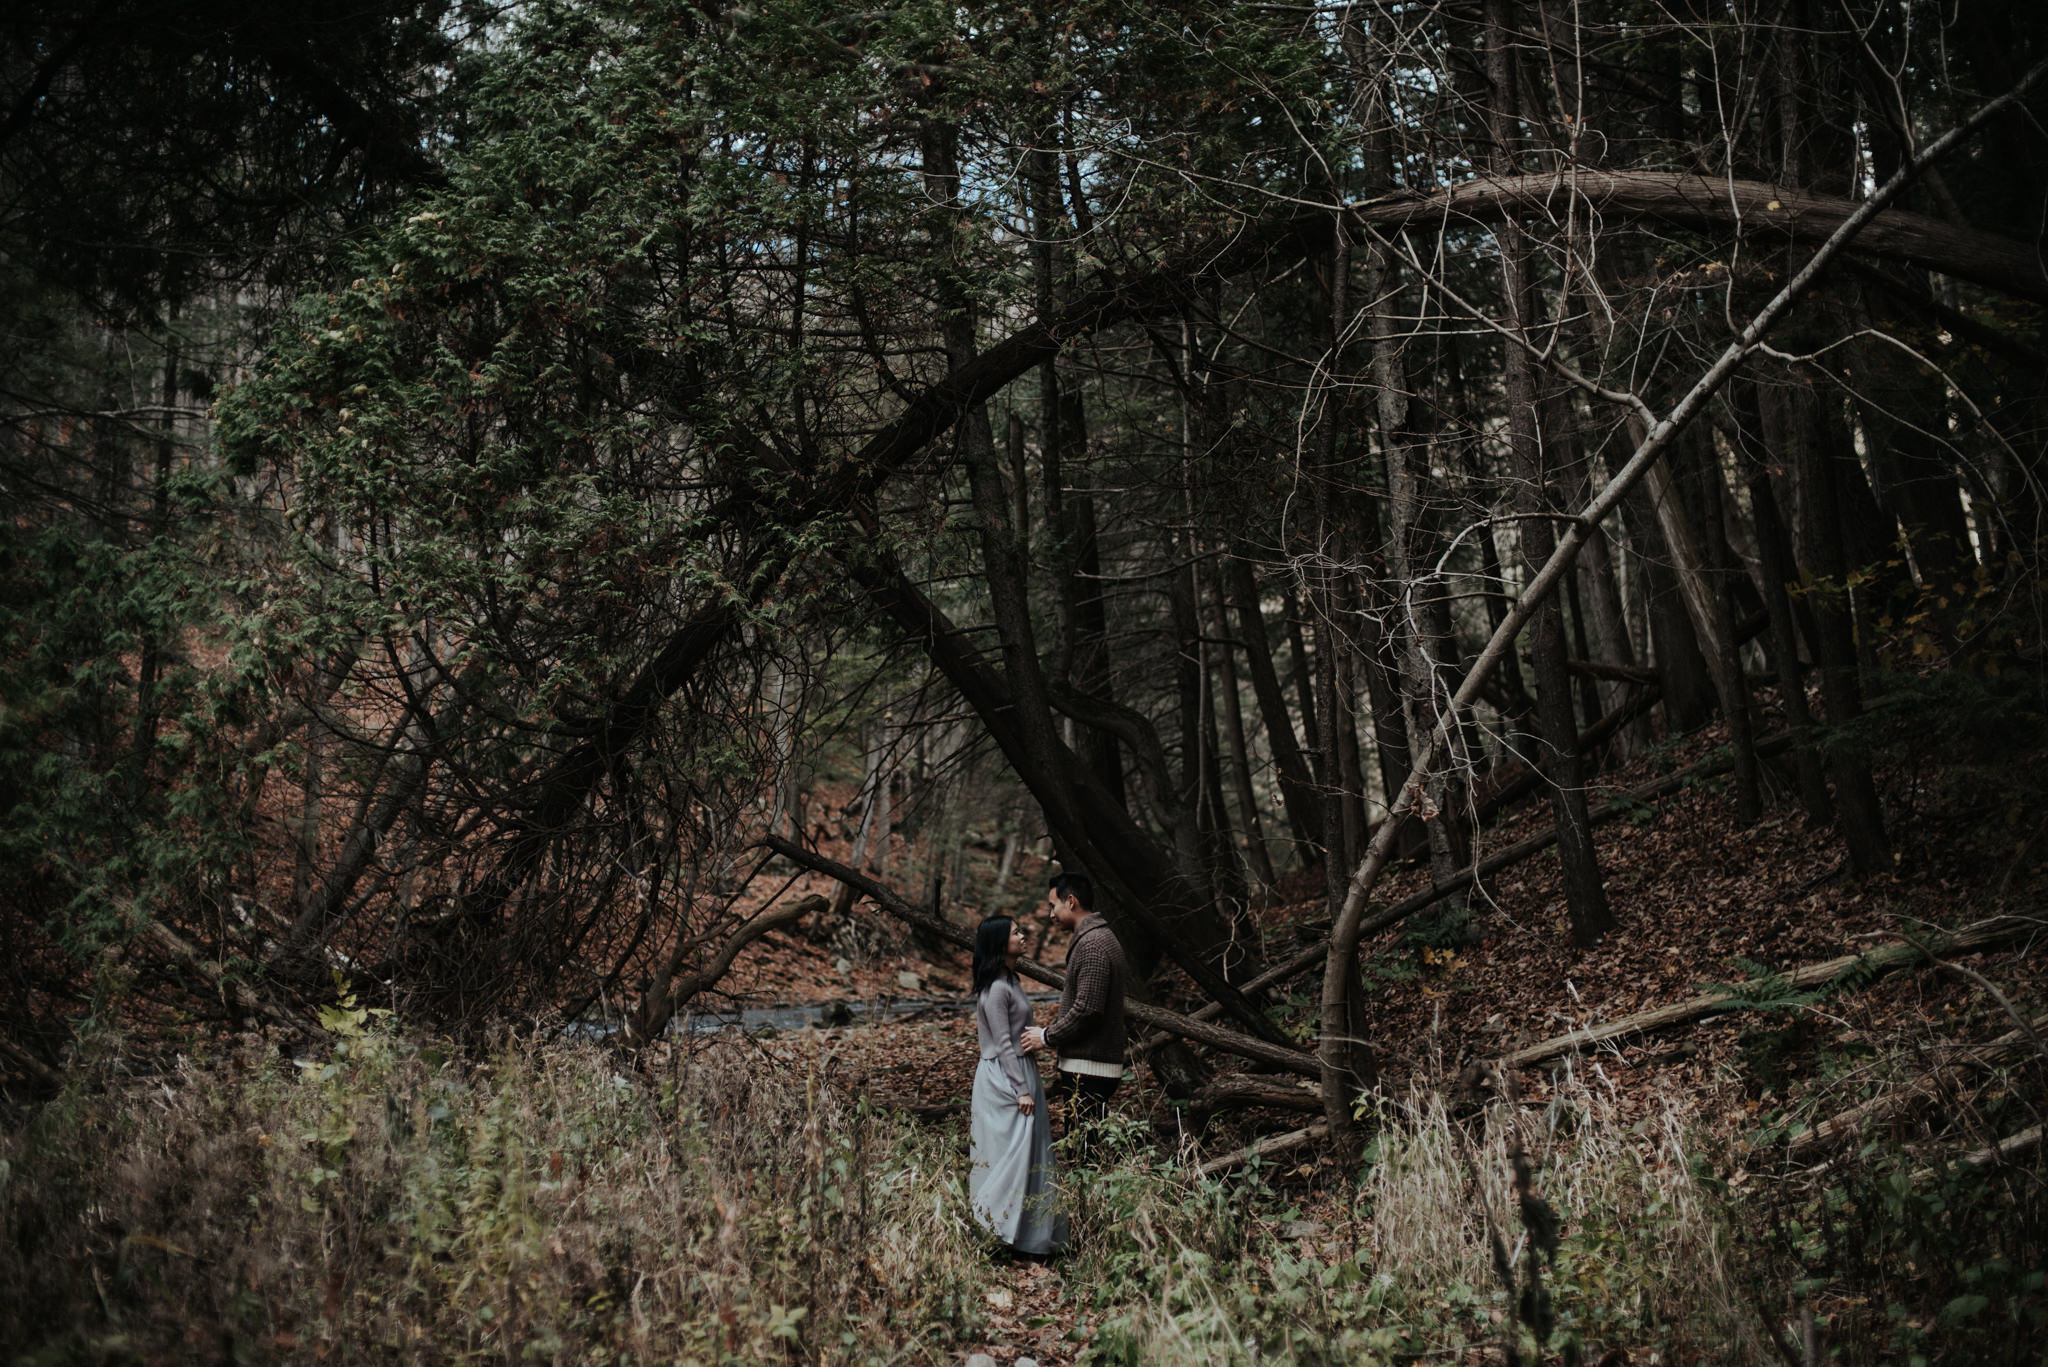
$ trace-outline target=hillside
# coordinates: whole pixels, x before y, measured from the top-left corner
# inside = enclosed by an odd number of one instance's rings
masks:
[[[1466,918],[1433,917],[1383,932],[1366,950],[1370,1017],[1383,1071],[1382,1117],[1447,1101],[1470,1112],[1498,1096],[1467,1067],[1574,1030],[1597,1027],[1722,988],[1751,1006],[1616,1040],[1586,1053],[1563,1052],[1516,1075],[1517,1109],[1535,1119],[1597,1095],[1603,1122],[1633,1136],[1647,1156],[1681,1133],[1703,1179],[1788,1204],[1841,1178],[1842,1143],[1811,1146],[1816,1123],[1861,1104],[1878,1114],[1865,1138],[1881,1149],[1905,1144],[1921,1163],[1952,1161],[2018,1134],[2016,1181],[2036,1167],[2043,1053],[1994,1052],[1995,1067],[1939,1071],[2043,1011],[2038,938],[2024,931],[1997,947],[1817,994],[1794,992],[1775,975],[2008,912],[2035,918],[2048,866],[2026,762],[1952,734],[1916,736],[1897,724],[1886,789],[1912,798],[1892,808],[1899,849],[1895,873],[1852,879],[1830,831],[1812,829],[1788,802],[1744,830],[1719,784],[1700,782],[1602,827],[1599,847],[1619,925],[1596,950],[1574,952],[1565,934],[1554,860],[1539,854],[1490,881]],[[975,1045],[972,1018],[950,1007],[966,974],[963,956],[924,954],[908,938],[883,967],[923,975],[934,1006],[923,1019],[835,1030],[770,1046],[795,1061],[822,1050],[828,1075],[846,1097],[904,1110],[963,1138]],[[1170,1102],[1146,1069],[1119,1099],[1119,1111],[1145,1123],[1150,1150],[1201,1162],[1311,1121],[1314,1099],[1279,1108],[1245,1103],[1243,1091],[1297,1088],[1285,1077],[1232,1079],[1225,1059],[1208,1107]],[[1286,1148],[1259,1180],[1281,1192],[1329,1253],[1376,1238],[1326,1143]],[[841,996],[810,946],[788,939],[762,945],[751,978],[800,1002]],[[1315,938],[1325,923],[1317,878],[1297,874],[1260,914],[1270,958]],[[1864,1270],[1874,1285],[1808,1296],[1803,1303],[1846,1344],[1873,1332],[1858,1316],[1877,1288],[1912,1305],[1905,1266]],[[1724,739],[1711,728],[1602,775],[1595,801],[1707,760]],[[1058,1268],[1024,1265],[1010,1280],[1017,1327],[1074,1302]],[[1549,820],[1541,799],[1525,802],[1487,834],[1482,853],[1526,838]],[[1410,868],[1386,887],[1389,903],[1426,887],[1426,870]],[[1065,1360],[1047,1332],[1011,1334],[1048,1362]],[[1278,1009],[1307,1024],[1313,1005],[1282,991]],[[2037,1277],[2024,1316],[2043,1315]]]

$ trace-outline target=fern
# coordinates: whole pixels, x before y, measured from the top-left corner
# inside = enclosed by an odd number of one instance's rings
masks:
[[[1727,998],[1726,1008],[1730,1010],[1795,1011],[1813,1005],[1826,997],[1839,979],[1815,989],[1797,989],[1784,974],[1746,957],[1736,956],[1729,960],[1730,964],[1745,975],[1745,981],[1738,983],[1709,982],[1700,985],[1704,991],[1718,992]]]

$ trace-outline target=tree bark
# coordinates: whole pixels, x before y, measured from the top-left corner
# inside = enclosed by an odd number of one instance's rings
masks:
[[[1729,730],[1736,761],[1735,778],[1738,823],[1746,828],[1761,817],[1761,796],[1748,691],[1725,598],[1708,578],[1704,554],[1699,547],[1667,465],[1661,461],[1652,464],[1644,482],[1659,522],[1684,602]],[[1630,433],[1640,441],[1642,424],[1633,422]]]
[[[1838,731],[1828,751],[1828,765],[1835,779],[1838,824],[1852,868],[1861,875],[1888,870],[1892,862],[1879,799],[1864,748],[1849,731],[1863,713],[1856,646],[1847,579],[1848,564],[1841,531],[1836,455],[1810,390],[1788,390],[1782,397],[1788,408],[1786,427],[1801,486],[1800,529],[1810,576],[1804,595],[1816,618],[1818,658],[1828,722]]]
[[[1265,725],[1286,813],[1307,862],[1321,846],[1319,801],[1307,759],[1295,736],[1294,724],[1274,665],[1258,590],[1250,563],[1240,556],[1228,556],[1222,569],[1236,615],[1239,636],[1245,648],[1247,671]]]
[[[1787,723],[1794,731],[1793,763],[1796,783],[1810,821],[1816,825],[1832,824],[1833,810],[1820,760],[1811,742],[1812,717],[1807,702],[1787,584],[1794,576],[1789,542],[1770,475],[1772,462],[1766,442],[1761,408],[1753,378],[1743,375],[1730,386],[1728,397],[1738,454],[1743,461],[1755,530],[1765,609],[1769,616],[1771,655]]]
[[[1632,490],[1622,505],[1623,520],[1647,625],[1651,659],[1659,677],[1667,730],[1673,734],[1687,733],[1707,723],[1717,702],[1700,643],[1696,640],[1691,616],[1685,606],[1657,514],[1649,495],[1640,487]]]
[[[1216,630],[1222,720],[1227,743],[1232,784],[1238,804],[1248,863],[1261,892],[1271,891],[1278,879],[1268,852],[1253,777],[1243,718],[1240,688],[1233,649],[1229,641],[1228,612],[1220,580],[1212,584]]]
[[[1288,635],[1290,675],[1301,714],[1304,752],[1311,759],[1311,773],[1318,790],[1330,781],[1321,767],[1322,743],[1312,678],[1313,666],[1306,644],[1304,630],[1305,612],[1291,584],[1283,588],[1283,613]],[[1318,796],[1316,844],[1321,844],[1320,800]]]
[[[1434,548],[1425,504],[1432,477],[1428,423],[1419,416],[1402,347],[1387,300],[1393,295],[1387,254],[1375,240],[1365,243],[1363,288],[1371,304],[1367,318],[1377,428],[1388,486],[1388,555],[1395,597],[1390,619],[1400,682],[1398,701],[1404,734],[1401,746],[1381,745],[1384,797],[1390,813],[1412,757],[1424,749],[1428,731],[1440,722],[1447,668],[1454,667],[1456,647],[1443,597],[1444,587],[1434,572]],[[1442,882],[1453,874],[1465,851],[1462,827],[1463,791],[1455,792],[1449,763],[1432,768],[1423,779],[1424,801],[1416,806],[1423,821],[1433,879]],[[1356,66],[1374,74],[1353,96],[1365,132],[1362,141],[1368,174],[1390,186],[1394,172],[1387,140],[1388,115],[1382,81],[1394,54],[1383,51],[1368,55],[1356,26],[1346,21],[1346,40]],[[1332,897],[1333,913],[1342,900],[1340,891]]]
[[[1536,678],[1537,729],[1559,834],[1558,849],[1573,943],[1583,949],[1594,945],[1614,924],[1593,846],[1579,754],[1561,604],[1554,595],[1540,603],[1530,621],[1531,662]],[[1537,423],[1540,399],[1534,362],[1528,350],[1511,339],[1505,348],[1505,383],[1508,408],[1507,437],[1518,483],[1517,505],[1524,515],[1519,534],[1528,571],[1532,579],[1555,553],[1547,450]],[[1505,0],[1486,0],[1486,67],[1491,88],[1493,160],[1497,175],[1513,174],[1516,141],[1514,114],[1520,108],[1519,83],[1512,56],[1509,12]],[[1497,228],[1508,327],[1520,337],[1533,337],[1539,319],[1525,242],[1518,224],[1508,219]]]

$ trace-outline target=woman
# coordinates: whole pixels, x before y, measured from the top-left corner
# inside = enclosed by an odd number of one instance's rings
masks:
[[[1049,1122],[1043,1087],[1036,1065],[1021,1051],[1021,1036],[1032,1020],[1031,1006],[1018,983],[1014,968],[1025,947],[1025,933],[1006,916],[992,916],[981,922],[976,939],[973,973],[980,1057],[973,1088],[969,1195],[977,1220],[1015,1252],[1034,1255],[1057,1253],[1067,1242],[1067,1221],[1055,1208]]]

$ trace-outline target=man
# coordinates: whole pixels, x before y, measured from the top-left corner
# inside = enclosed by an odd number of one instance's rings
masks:
[[[1082,874],[1062,874],[1052,881],[1046,908],[1053,922],[1071,934],[1060,1007],[1050,1026],[1026,1028],[1021,1041],[1026,1051],[1050,1046],[1060,1051],[1056,1089],[1065,1100],[1069,1129],[1082,1125],[1081,1156],[1086,1157],[1086,1126],[1107,1116],[1109,1101],[1121,1082],[1125,1056],[1125,986],[1129,972],[1122,947],[1105,920],[1092,910],[1093,884]]]

